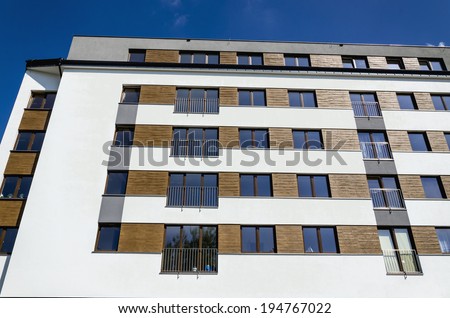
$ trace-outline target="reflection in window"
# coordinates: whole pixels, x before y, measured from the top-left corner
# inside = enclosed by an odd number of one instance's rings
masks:
[[[28,196],[32,180],[32,176],[5,176],[3,183],[1,194],[1,198],[13,198],[26,199]]]
[[[134,104],[139,102],[140,92],[140,88],[138,87],[126,87],[125,89],[124,87],[122,94],[121,103],[125,103]]]
[[[398,70],[405,69],[404,65],[401,58],[387,58],[387,61],[388,69]]]
[[[19,151],[40,151],[42,146],[43,141],[45,134],[45,132],[20,132],[18,135],[17,141],[14,150]]]
[[[436,110],[450,110],[450,95],[432,95],[432,99],[434,106]]]
[[[18,228],[14,227],[0,227],[0,253],[10,254],[12,253],[17,234],[18,230]]]
[[[411,110],[417,109],[417,106],[413,95],[411,94],[397,94],[397,97],[399,105],[400,105],[400,109]]]
[[[270,175],[259,175],[241,174],[240,177],[240,188],[241,196],[272,196],[272,184]]]
[[[426,198],[446,198],[443,186],[439,177],[421,177],[421,180],[425,195]]]
[[[289,97],[289,103],[290,107],[317,107],[316,103],[315,94],[314,92],[293,91],[289,91],[288,93]]]
[[[303,227],[304,248],[306,253],[338,253],[337,242],[336,238],[335,229],[330,227]]]
[[[241,226],[241,246],[242,252],[247,253],[276,253],[275,240],[275,232],[273,227],[269,226]]]
[[[294,149],[323,149],[323,145],[320,131],[309,131],[293,130],[293,135]]]
[[[206,157],[218,156],[218,130],[214,128],[173,128],[172,145],[172,156],[183,156]]]
[[[146,52],[145,50],[134,49],[130,49],[132,50],[129,50],[129,62],[145,62],[145,58]]]
[[[414,151],[429,151],[431,150],[429,145],[428,138],[427,138],[425,133],[410,133],[409,131],[408,135],[413,152]]]
[[[217,227],[213,226],[184,225],[182,226],[166,226],[165,239],[164,248],[217,248]]]
[[[342,61],[344,69],[345,68],[356,68],[363,69],[368,68],[366,59],[363,57],[342,57]]]
[[[436,232],[439,242],[442,253],[450,253],[450,228],[436,228]]]
[[[110,194],[114,195],[121,194],[125,194],[126,192],[126,188],[128,176],[128,172],[109,172],[108,174],[106,187],[105,194]]]
[[[119,127],[116,129],[114,141],[114,146],[132,146],[133,144],[134,129],[133,128]]]
[[[48,93],[42,92],[44,93],[33,93],[28,108],[33,109],[52,109],[53,107],[56,96],[56,93]]]
[[[318,175],[314,176],[300,175],[297,176],[298,188],[299,197],[330,197],[330,194],[327,176],[322,176]]]
[[[180,63],[191,64],[219,64],[219,53],[217,52],[180,52]]]
[[[120,224],[99,224],[98,236],[97,237],[96,251],[117,251],[118,247],[120,232]]]
[[[285,55],[284,58],[285,62],[285,66],[291,66],[306,67],[310,67],[310,63],[309,58],[307,55]]]
[[[171,173],[169,181],[169,186],[167,198],[167,205],[169,206],[184,207],[182,206],[191,207],[218,207],[218,197],[217,174],[186,173]]]
[[[267,129],[240,129],[239,131],[240,145],[241,148],[269,148],[269,134]]]

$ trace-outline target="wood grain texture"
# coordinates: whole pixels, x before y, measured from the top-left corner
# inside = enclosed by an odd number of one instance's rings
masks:
[[[38,154],[36,153],[29,153],[11,152],[5,170],[5,174],[16,175],[29,175],[33,174],[37,162]]]
[[[297,176],[296,174],[281,174],[275,173],[277,174],[272,174],[273,192],[273,197],[299,197],[298,191]]]
[[[399,175],[398,177],[400,185],[401,190],[404,198],[407,199],[419,199],[425,198],[425,195],[420,176],[416,175]]]
[[[390,146],[393,152],[411,152],[412,150],[410,142],[407,131],[387,131],[387,134]]]
[[[14,227],[19,225],[20,216],[25,205],[25,200],[20,200],[0,199],[0,227]]]
[[[152,195],[165,196],[167,192],[169,174],[165,171],[147,171],[131,170],[128,174],[128,178],[126,190],[126,194],[133,195]]]
[[[447,176],[441,176],[441,179],[444,189],[447,199],[450,199],[450,175],[445,175]]]
[[[160,50],[153,49],[149,50],[146,50],[145,62],[160,63],[179,63],[179,51],[177,50]]]
[[[239,136],[239,131],[238,127],[219,127],[219,147],[222,148],[238,148],[240,147]]]
[[[367,177],[366,175],[362,175],[354,174],[350,175],[338,174],[330,174],[329,179],[331,194],[332,198],[370,198]]]
[[[220,64],[236,65],[237,63],[237,52],[220,52]]]
[[[430,93],[416,92],[413,94],[416,101],[417,106],[419,110],[421,110],[434,111],[435,109]]]
[[[133,145],[143,147],[169,147],[171,142],[173,129],[172,126],[154,125],[136,125],[135,128],[133,140]]]
[[[50,111],[42,110],[25,109],[21,122],[19,126],[19,130],[31,130],[42,131],[46,130],[46,129],[50,115]]]
[[[281,53],[263,53],[263,59],[264,59],[263,63],[264,65],[275,66],[283,66],[285,65],[284,60],[284,55]]]
[[[341,68],[343,67],[341,55],[318,55],[312,54],[314,55],[310,55],[311,66],[314,67],[330,67]]]
[[[140,94],[139,103],[144,104],[157,104],[170,105],[174,105],[176,96],[176,86],[146,85],[141,86]]]
[[[335,108],[352,109],[352,106],[350,98],[349,91],[335,90],[316,90],[316,95],[317,103],[319,108]]]
[[[270,148],[291,149],[293,149],[293,140],[292,129],[288,128],[269,128],[269,136]]]
[[[266,91],[267,106],[278,107],[289,107],[288,89],[272,88],[267,88]]]
[[[376,92],[377,98],[381,109],[384,110],[399,110],[400,106],[395,92],[388,92],[384,91],[382,92]]]
[[[218,226],[218,249],[220,254],[241,253],[241,240],[240,225],[220,224]]]
[[[412,234],[416,248],[418,254],[441,254],[441,251],[439,243],[436,232],[435,227],[429,226],[412,226],[411,228]]]
[[[405,67],[406,70],[420,70],[420,65],[417,58],[415,57],[403,57],[403,63]]]
[[[219,174],[219,197],[239,197],[240,195],[240,180],[239,173],[223,172]]]
[[[219,90],[219,104],[222,106],[238,106],[239,103],[238,98],[238,90],[237,88],[225,87],[220,87]]]
[[[434,152],[449,152],[449,148],[443,132],[437,131],[427,131],[426,134],[432,150]]]
[[[360,146],[358,137],[357,130],[337,129],[338,130],[326,129],[322,129],[322,135],[324,146],[326,150],[337,150],[335,151],[343,150],[347,150],[360,151]]]
[[[300,225],[276,225],[275,228],[277,249],[277,253],[304,253],[304,248],[302,228]]]
[[[376,226],[338,226],[336,227],[340,251],[341,254],[382,254],[380,243],[378,235],[378,231]]]
[[[156,253],[160,253],[162,252],[164,236],[164,224],[144,224],[126,223],[122,223],[119,240],[118,252]]]
[[[369,68],[374,69],[388,69],[388,67],[386,57],[372,56],[367,56],[368,64],[369,64]]]

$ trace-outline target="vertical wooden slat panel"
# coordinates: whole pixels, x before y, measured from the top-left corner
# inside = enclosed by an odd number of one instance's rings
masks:
[[[291,149],[293,149],[293,142],[292,129],[288,128],[269,128],[269,136],[270,148]]]
[[[238,106],[239,103],[238,98],[238,89],[236,88],[224,87],[220,87],[219,90],[219,102],[221,106]]]
[[[236,65],[237,63],[237,53],[235,52],[220,52],[220,64]]]
[[[50,115],[50,111],[44,110],[40,110],[26,109],[21,120],[21,122],[19,126],[19,130],[30,130],[43,131],[46,129],[48,121]]]
[[[263,53],[264,65],[275,66],[284,66],[284,55],[281,53]]]
[[[135,128],[133,142],[133,146],[152,147],[169,147],[171,142],[173,129],[172,126],[150,125],[136,125]]]
[[[432,151],[441,152],[449,152],[448,144],[447,143],[443,132],[437,131],[428,131],[426,132],[427,136],[428,140],[429,140]]]
[[[284,107],[289,107],[288,89],[284,89],[276,88],[278,89],[271,88],[266,89],[266,90],[266,92],[267,106]]]
[[[341,68],[343,67],[341,55],[317,55],[313,54],[311,55],[310,56],[311,66],[314,67],[332,67]]]
[[[240,147],[239,136],[239,131],[238,127],[219,127],[219,147],[222,148],[238,148]]]
[[[220,224],[218,226],[218,249],[220,254],[237,253],[241,253],[241,240],[240,225]]]
[[[273,192],[273,197],[298,197],[298,193],[297,174],[285,174],[272,174]]]
[[[162,171],[132,171],[134,170],[128,172],[128,179],[127,183],[126,194],[133,195],[154,195],[163,196],[167,194],[168,180],[169,177],[168,172]]]
[[[440,247],[435,228],[430,226],[412,226],[411,229],[416,248],[418,254],[441,254],[441,250]]]
[[[224,173],[219,173],[219,196],[222,197],[239,197],[240,195],[240,178],[239,173],[223,172]]]
[[[400,106],[398,102],[397,96],[395,92],[376,92],[377,98],[381,109],[384,110],[399,110]]]
[[[333,90],[316,90],[316,95],[317,103],[319,108],[337,108],[352,109],[352,106],[350,98],[349,91]]]
[[[336,129],[338,130],[324,129],[322,131],[322,135],[325,147],[325,149],[330,150],[347,150],[360,151],[360,146],[357,132],[356,130]]]
[[[425,93],[415,92],[414,95],[415,101],[416,99],[417,106],[419,110],[424,110],[433,111],[435,110],[433,102],[430,93]]]
[[[414,175],[399,175],[398,177],[403,196],[406,199],[408,199],[425,198],[425,194],[423,188],[420,176]]]
[[[0,227],[14,227],[19,225],[19,221],[25,202],[25,200],[2,199],[0,201]]]
[[[336,227],[340,251],[343,254],[382,254],[380,243],[378,235],[378,231],[376,226],[338,226]]]
[[[407,131],[387,131],[388,138],[391,149],[395,152],[399,151],[400,152],[408,152],[412,151],[412,150]]]
[[[404,65],[406,70],[420,70],[420,65],[417,58],[415,57],[403,57],[403,63]]]
[[[33,174],[37,162],[38,154],[36,153],[29,153],[11,152],[5,170],[5,174],[16,175],[29,175]]]
[[[158,50],[152,49],[150,50],[146,50],[145,62],[164,63],[178,63],[179,61],[179,51],[177,50]]]
[[[277,248],[277,253],[304,253],[304,248],[302,228],[300,225],[276,225],[275,227]]]
[[[331,196],[334,198],[370,198],[368,184],[366,175],[360,175],[352,174],[354,175],[333,174],[329,174],[329,180],[331,192]]]
[[[370,56],[367,57],[369,68],[374,69],[388,69],[388,67],[386,57]]]
[[[119,240],[118,252],[134,252],[161,253],[163,247],[164,237],[164,224],[140,224],[122,223]]]
[[[148,85],[144,85],[146,86],[141,86],[139,103],[146,104],[156,104],[173,105],[175,101],[176,95],[176,86],[170,86]]]

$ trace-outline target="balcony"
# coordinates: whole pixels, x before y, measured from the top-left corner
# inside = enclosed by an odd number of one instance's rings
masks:
[[[218,269],[218,248],[166,248],[162,250],[161,273],[192,273],[196,274],[203,273],[217,273]]]
[[[364,159],[369,159],[388,160],[392,160],[393,158],[391,150],[388,142],[360,142],[360,146],[363,156]]]
[[[356,101],[352,101],[352,107],[354,112],[354,116],[357,117],[364,117],[368,118],[375,117],[382,117],[381,109],[378,102],[368,102]]]
[[[206,113],[215,114],[219,113],[219,98],[175,98],[175,104],[174,113],[191,113],[204,114]]]
[[[394,249],[392,250],[383,250],[383,256],[386,269],[388,274],[421,274],[422,271],[420,263],[419,258],[415,250],[406,250]]]
[[[167,193],[167,206],[174,207],[218,207],[218,186],[169,186]]]
[[[405,205],[401,190],[399,189],[377,188],[371,188],[370,191],[371,196],[374,209],[405,209]]]
[[[185,140],[175,139],[172,140],[171,153],[172,156],[187,157],[217,157],[219,153],[219,149],[218,140],[195,140],[191,139]]]

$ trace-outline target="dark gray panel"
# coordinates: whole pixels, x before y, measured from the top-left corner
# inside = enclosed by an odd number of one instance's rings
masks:
[[[375,213],[376,221],[378,226],[409,226],[410,224],[409,218],[406,210],[404,211],[400,211],[392,210],[394,211],[380,210],[376,210]]]
[[[355,118],[356,124],[358,130],[386,130],[386,129],[383,118],[375,117],[376,118],[372,117],[373,118]]]
[[[366,168],[366,174],[372,175],[396,175],[397,173],[395,163],[393,160],[364,160],[365,170]]]
[[[119,105],[118,112],[116,118],[116,124],[119,125],[135,125],[137,117],[138,105],[120,104]]]
[[[123,196],[103,196],[102,200],[99,217],[99,223],[120,223],[122,219],[123,210],[125,197]]]

